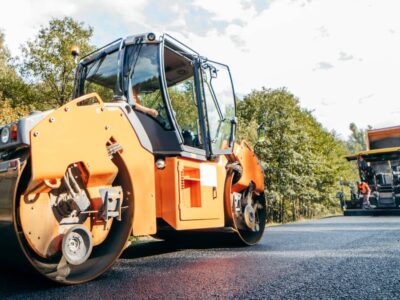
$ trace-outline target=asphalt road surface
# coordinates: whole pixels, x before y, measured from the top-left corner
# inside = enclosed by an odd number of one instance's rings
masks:
[[[113,268],[95,281],[77,286],[56,286],[45,281],[17,273],[0,273],[0,297],[50,299],[106,299],[110,298],[143,299],[310,299],[400,299],[400,217],[370,217],[337,217],[268,228],[261,242],[254,247],[238,247],[226,243],[226,235],[214,234],[207,236],[199,236],[192,240],[185,239],[185,243],[175,244],[158,241],[131,246]]]

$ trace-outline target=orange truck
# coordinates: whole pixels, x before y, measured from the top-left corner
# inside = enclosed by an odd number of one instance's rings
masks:
[[[378,208],[398,208],[400,205],[400,126],[368,130],[366,134],[366,143],[367,149],[358,153],[346,157],[348,161],[357,161],[360,179],[360,181],[366,182],[371,187],[371,194],[369,199],[373,207]],[[351,201],[346,201],[347,208],[362,208],[363,196],[357,195],[353,189]]]
[[[145,235],[168,236],[168,233],[199,229],[230,228],[235,238],[248,245],[256,244],[264,233],[266,218],[263,171],[252,149],[246,141],[235,142],[236,119],[235,114],[235,96],[229,66],[205,58],[195,51],[167,34],[157,36],[151,32],[116,40],[81,59],[77,67],[73,100],[61,107],[46,112],[35,112],[11,124],[0,126],[0,259],[9,263],[30,267],[51,280],[64,284],[75,284],[92,280],[110,268],[127,245],[130,237]]]

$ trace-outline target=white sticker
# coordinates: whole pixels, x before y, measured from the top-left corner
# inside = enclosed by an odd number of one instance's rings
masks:
[[[216,187],[217,185],[217,171],[215,166],[206,164],[201,164],[200,167],[200,175],[201,185],[203,186],[207,186]]]

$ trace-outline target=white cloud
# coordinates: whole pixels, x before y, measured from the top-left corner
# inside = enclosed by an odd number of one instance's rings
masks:
[[[400,4],[399,0],[321,0],[317,1],[297,0],[273,0],[261,11],[254,0],[208,0],[176,1],[164,7],[166,2],[153,0],[130,1],[126,0],[71,1],[61,0],[56,3],[50,0],[30,1],[18,0],[5,4],[6,8],[0,11],[0,28],[6,29],[6,42],[13,52],[17,51],[18,45],[35,35],[40,25],[48,22],[49,18],[69,15],[94,26],[95,32],[94,40],[102,43],[110,39],[144,30],[165,31],[170,32],[208,57],[230,64],[238,94],[243,94],[262,87],[286,87],[298,97],[302,106],[314,110],[314,115],[327,129],[335,129],[344,136],[349,134],[348,126],[351,121],[364,128],[368,124],[375,126],[400,124],[400,103],[397,88],[400,76],[400,19],[398,15]]]
[[[7,46],[11,49],[13,53],[17,53],[19,49],[20,44],[25,41],[34,37],[37,33],[41,25],[44,25],[50,18],[75,14],[78,9],[78,5],[79,1],[60,1],[56,2],[49,0],[25,1],[18,0],[14,1],[8,1],[2,4],[2,9],[0,9],[0,29],[5,30]]]
[[[215,14],[215,19],[219,20],[228,21],[240,20],[246,22],[252,19],[256,13],[254,9],[251,6],[246,9],[245,10],[241,1],[223,0],[214,1],[216,0],[194,0],[194,4]]]
[[[255,17],[243,28],[235,27],[235,35],[245,41],[249,53],[238,53],[225,37],[221,36],[219,43],[227,45],[222,49],[212,50],[210,46],[204,51],[215,54],[232,66],[238,92],[249,92],[252,88],[285,86],[299,97],[303,106],[314,110],[314,114],[323,125],[330,129],[335,129],[345,136],[349,133],[348,124],[353,121],[362,126],[369,124],[375,126],[400,124],[393,112],[399,110],[400,103],[397,90],[399,71],[400,37],[395,33],[400,31],[400,21],[396,14],[399,10],[400,3],[396,1],[324,1],[309,2],[275,1],[268,9]],[[209,38],[214,46],[218,42],[213,32],[200,39],[206,44]],[[350,53],[357,59],[340,61],[340,53]],[[373,95],[360,106],[358,99],[366,95]],[[323,67],[323,70],[315,70],[317,66]],[[323,101],[332,105],[322,105]]]

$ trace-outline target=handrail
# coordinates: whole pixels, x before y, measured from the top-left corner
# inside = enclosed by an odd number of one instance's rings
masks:
[[[200,54],[196,51],[185,44],[181,42],[172,36],[166,33],[165,32],[162,36],[164,40],[164,37],[166,37],[170,39],[175,43],[182,46],[191,52],[192,52],[197,55],[195,56],[200,56]]]
[[[117,43],[118,42],[122,43],[123,42],[123,38],[119,38],[93,51],[88,54],[87,54],[80,59],[80,63],[81,62],[85,59],[102,50],[112,45]]]
[[[65,105],[66,107],[69,105],[80,106],[84,106],[94,104],[87,100],[90,100],[95,99],[98,105],[99,104],[100,106],[104,106],[104,103],[100,96],[95,92],[92,93],[88,94],[87,94],[77,98],[69,102]],[[86,100],[86,104],[85,102]]]

